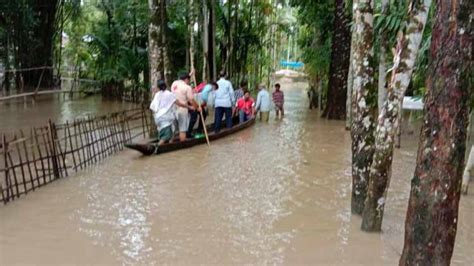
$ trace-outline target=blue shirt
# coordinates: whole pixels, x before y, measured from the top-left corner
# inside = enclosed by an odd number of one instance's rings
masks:
[[[263,89],[261,89],[258,94],[257,96],[256,109],[258,111],[265,112],[269,112],[271,109],[271,101],[270,96],[267,90]]]
[[[210,84],[209,84],[205,85],[205,86],[200,93],[200,94],[202,101],[207,103],[208,101],[209,93],[212,89],[212,85]]]

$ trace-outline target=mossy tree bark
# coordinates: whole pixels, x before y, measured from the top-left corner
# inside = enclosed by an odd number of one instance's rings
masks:
[[[473,38],[472,33],[472,15],[474,11],[474,2],[467,0],[436,0],[435,22],[432,33],[430,74],[426,82],[427,88],[424,121],[421,133],[417,161],[417,166],[411,184],[411,189],[405,227],[405,239],[403,251],[400,261],[400,265],[449,265],[452,255],[456,235],[461,184],[466,146],[466,142],[468,119],[468,103],[470,90],[473,86],[469,82],[472,77],[473,64],[472,47]]]
[[[353,213],[361,214],[363,210],[367,191],[367,182],[374,149],[374,121],[373,116],[375,96],[374,76],[374,70],[372,64],[374,55],[373,52],[373,0],[355,0],[353,8],[354,23],[353,32],[353,63],[352,61],[353,73],[352,102],[353,107],[351,133],[352,141],[352,190],[351,209]]]
[[[149,70],[150,82],[152,87],[157,87],[157,81],[164,78],[164,71],[162,51],[162,32],[163,30],[161,26],[161,11],[160,9],[162,0],[149,0],[150,17],[149,32],[148,54],[149,58]]]
[[[387,46],[388,45],[387,38],[388,37],[386,32],[383,32],[379,40],[379,44],[380,48],[379,55],[378,79],[378,112],[380,115],[383,104],[387,97],[387,90],[386,86],[387,80],[387,64],[386,60]],[[389,0],[382,0],[381,4],[380,13],[384,16],[388,15],[389,4]]]
[[[394,140],[398,126],[402,99],[410,82],[415,63],[431,3],[431,0],[424,0],[422,1],[412,1],[409,10],[408,23],[405,34],[399,32],[399,37],[395,55],[391,83],[387,90],[387,97],[381,109],[378,119],[377,127],[375,135],[375,150],[370,173],[367,196],[363,213],[362,230],[369,231],[381,231],[386,194],[388,188],[393,155],[393,148]]]
[[[346,1],[344,0],[336,0],[334,23],[333,22],[334,31],[332,39],[332,43],[331,60],[329,74],[329,86],[327,98],[327,104],[322,116],[331,119],[336,119],[343,120],[346,115],[346,108],[347,86],[349,66],[351,47],[351,33],[350,26],[351,16],[347,14]]]
[[[172,67],[171,62],[169,58],[169,54],[167,38],[167,24],[168,22],[166,4],[166,0],[160,0],[160,11],[161,27],[160,25],[161,31],[161,52],[163,60],[163,65],[164,79],[166,83],[171,85],[171,82],[173,82],[172,71]]]

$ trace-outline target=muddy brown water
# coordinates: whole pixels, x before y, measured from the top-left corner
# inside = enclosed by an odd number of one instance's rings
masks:
[[[130,109],[138,105],[126,102],[105,101],[99,96],[93,96],[71,100],[65,99],[61,97],[49,95],[42,95],[37,98],[36,103],[29,98],[25,101],[21,99],[13,101],[0,101],[0,133],[10,134],[20,129],[27,129],[31,127],[36,127],[45,126],[50,118],[54,123],[64,123],[79,118],[85,118],[89,116],[101,115],[126,109]]]
[[[342,122],[319,119],[317,112],[307,111],[306,94],[301,84],[285,84],[287,116],[282,121],[271,119],[269,124],[257,123],[254,127],[211,144],[210,148],[202,146],[154,157],[142,157],[133,151],[125,151],[107,159],[98,166],[52,184],[0,208],[0,265],[23,264],[63,265],[68,264],[128,265],[181,264],[228,264],[397,265],[403,244],[404,221],[412,175],[415,167],[417,135],[405,136],[400,150],[396,150],[391,185],[388,195],[382,233],[365,233],[360,230],[361,217],[350,215],[351,180],[350,173],[350,137]],[[452,265],[474,265],[474,226],[473,219],[474,193],[461,199],[457,238]]]

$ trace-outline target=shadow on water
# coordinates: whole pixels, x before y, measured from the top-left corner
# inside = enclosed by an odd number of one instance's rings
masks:
[[[416,151],[416,138],[412,136],[403,141],[407,144],[395,153],[392,182],[388,197],[382,234],[368,234],[360,231],[360,218],[350,214],[351,177],[350,172],[350,137],[342,122],[321,120],[317,113],[308,111],[303,83],[285,84],[287,116],[282,120],[271,119],[270,124],[258,123],[252,128],[212,143],[210,148],[202,146],[154,157],[142,157],[132,151],[125,151],[108,159],[101,165],[80,173],[74,177],[58,181],[18,201],[1,208],[0,264],[25,263],[62,264],[68,263],[109,264],[330,264],[396,265],[402,249],[405,216],[411,176],[414,170]],[[461,199],[460,218],[453,265],[474,265],[474,260],[471,245],[474,238],[472,215],[474,196],[470,195]]]

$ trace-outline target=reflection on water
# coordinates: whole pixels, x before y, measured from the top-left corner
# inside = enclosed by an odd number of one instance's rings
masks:
[[[402,249],[405,213],[409,194],[410,179],[414,169],[416,150],[415,136],[405,139],[403,149],[396,151],[382,234],[369,234],[360,231],[361,218],[350,214],[351,181],[350,170],[350,136],[344,129],[344,122],[320,120],[315,112],[306,111],[305,92],[294,84],[292,89],[287,89],[287,116],[281,121],[272,120],[269,124],[258,123],[252,128],[212,143],[210,148],[203,146],[154,157],[142,157],[132,151],[125,151],[108,159],[101,165],[70,178],[58,181],[18,201],[0,208],[0,264],[24,263],[63,264],[67,263],[102,264],[330,264],[396,265]],[[453,265],[474,265],[474,260],[471,245],[474,238],[472,219],[474,195],[462,198]]]

